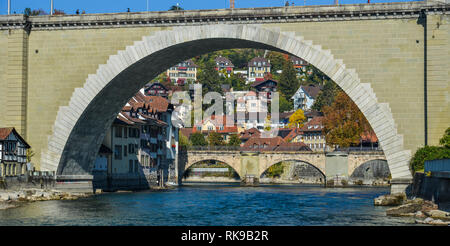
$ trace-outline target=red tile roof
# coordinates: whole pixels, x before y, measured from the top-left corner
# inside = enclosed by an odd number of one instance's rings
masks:
[[[20,135],[15,129],[14,127],[9,127],[5,128],[0,128],[0,140],[6,140],[6,139],[11,133],[15,135],[26,147],[26,148],[30,148],[30,146]]]
[[[244,130],[246,131],[240,133],[240,138],[246,140],[244,139],[249,139],[253,137],[259,138],[261,136],[261,132],[258,129],[254,128],[250,128],[252,129]]]
[[[251,138],[244,144],[242,148],[243,150],[252,151],[273,151],[279,146],[283,143],[285,143],[284,140],[280,137],[278,136],[274,138],[263,138],[257,137]]]
[[[289,142],[297,136],[300,135],[304,134],[303,133],[300,128],[295,128],[291,129],[291,130],[288,135],[284,137],[284,140],[287,142]]]
[[[7,128],[0,128],[0,140],[5,140],[11,133],[14,129],[13,127],[9,127]]]
[[[290,143],[284,143],[280,144],[280,146],[275,150],[278,151],[311,151],[311,150],[305,143],[301,142],[296,142],[292,143],[288,142]]]
[[[322,116],[318,116],[311,119],[311,120],[304,125],[301,129],[302,132],[313,132],[322,131],[323,129],[323,122],[322,124],[324,117]],[[317,128],[315,127],[318,126]]]

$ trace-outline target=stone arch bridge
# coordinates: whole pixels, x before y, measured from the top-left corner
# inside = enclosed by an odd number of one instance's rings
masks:
[[[284,161],[300,161],[308,164],[316,168],[326,177],[333,177],[337,175],[349,178],[358,167],[372,160],[386,160],[384,153],[381,151],[356,151],[335,153],[331,153],[304,151],[279,151],[253,152],[234,150],[187,150],[180,153],[178,164],[178,177],[181,178],[184,172],[193,165],[203,161],[213,160],[222,162],[228,165],[234,169],[242,179],[246,176],[253,176],[258,178],[271,166]]]
[[[324,6],[178,11],[29,17],[21,15],[0,16],[0,125],[16,127],[35,151],[33,162],[38,170],[55,171],[59,180],[90,182],[95,159],[105,133],[122,107],[140,88],[174,64],[192,57],[221,49],[240,48],[254,48],[278,51],[301,57],[325,73],[345,91],[361,110],[376,133],[394,179],[412,179],[408,164],[412,154],[417,148],[427,144],[436,144],[450,121],[449,85],[450,65],[450,5],[438,0],[417,2]]]

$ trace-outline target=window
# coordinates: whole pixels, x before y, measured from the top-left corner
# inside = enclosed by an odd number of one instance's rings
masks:
[[[122,158],[122,146],[120,145],[115,145],[114,152],[114,158],[117,160],[121,160]]]
[[[133,173],[133,160],[129,160],[129,173]]]
[[[138,173],[139,167],[139,162],[140,161],[136,160],[134,162],[134,172],[137,173]]]
[[[129,154],[133,154],[135,151],[134,147],[136,146],[133,144],[129,144],[128,147],[128,152]]]
[[[124,135],[124,138],[128,138],[128,128],[124,128],[124,133],[123,131]]]
[[[124,149],[123,153],[124,151],[124,156],[127,156],[128,154],[127,147],[126,145],[122,148],[124,148],[123,151]],[[125,130],[125,132],[126,132],[126,131]]]
[[[122,127],[118,126],[116,127],[115,128],[115,137],[118,138],[122,138]]]

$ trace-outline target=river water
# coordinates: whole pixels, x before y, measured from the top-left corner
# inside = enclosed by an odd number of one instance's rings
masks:
[[[410,218],[394,218],[385,216],[385,207],[373,207],[373,198],[389,193],[389,188],[358,187],[354,188],[326,188],[315,186],[289,185],[265,185],[258,187],[242,187],[237,184],[189,184],[171,190],[163,191],[152,191],[129,193],[107,193],[72,201],[47,201],[30,203],[17,208],[0,210],[0,225],[123,225],[127,226],[154,225],[199,225],[203,226],[216,225],[228,225],[232,226],[247,225],[413,225],[414,220]]]

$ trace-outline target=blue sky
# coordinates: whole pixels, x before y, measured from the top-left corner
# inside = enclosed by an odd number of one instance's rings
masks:
[[[102,13],[125,12],[129,7],[132,12],[146,11],[147,5],[147,0],[54,0],[54,8],[63,10],[68,14],[74,14],[77,9],[86,11],[86,13]],[[181,7],[188,10],[197,9],[206,9],[229,8],[229,0],[149,0],[149,11],[164,11],[169,9],[173,5],[179,3]],[[11,12],[22,13],[27,6],[33,9],[42,9],[47,12],[50,12],[50,0],[11,0]],[[265,7],[284,6],[285,0],[235,0],[235,8],[261,7]],[[333,4],[335,0],[290,0],[288,1],[296,5],[304,5],[304,1],[306,1],[306,5],[324,5]],[[7,14],[7,0],[0,0],[0,15]],[[339,0],[339,4],[366,3],[368,0]],[[371,0],[371,3],[390,2],[403,2],[412,0]]]

